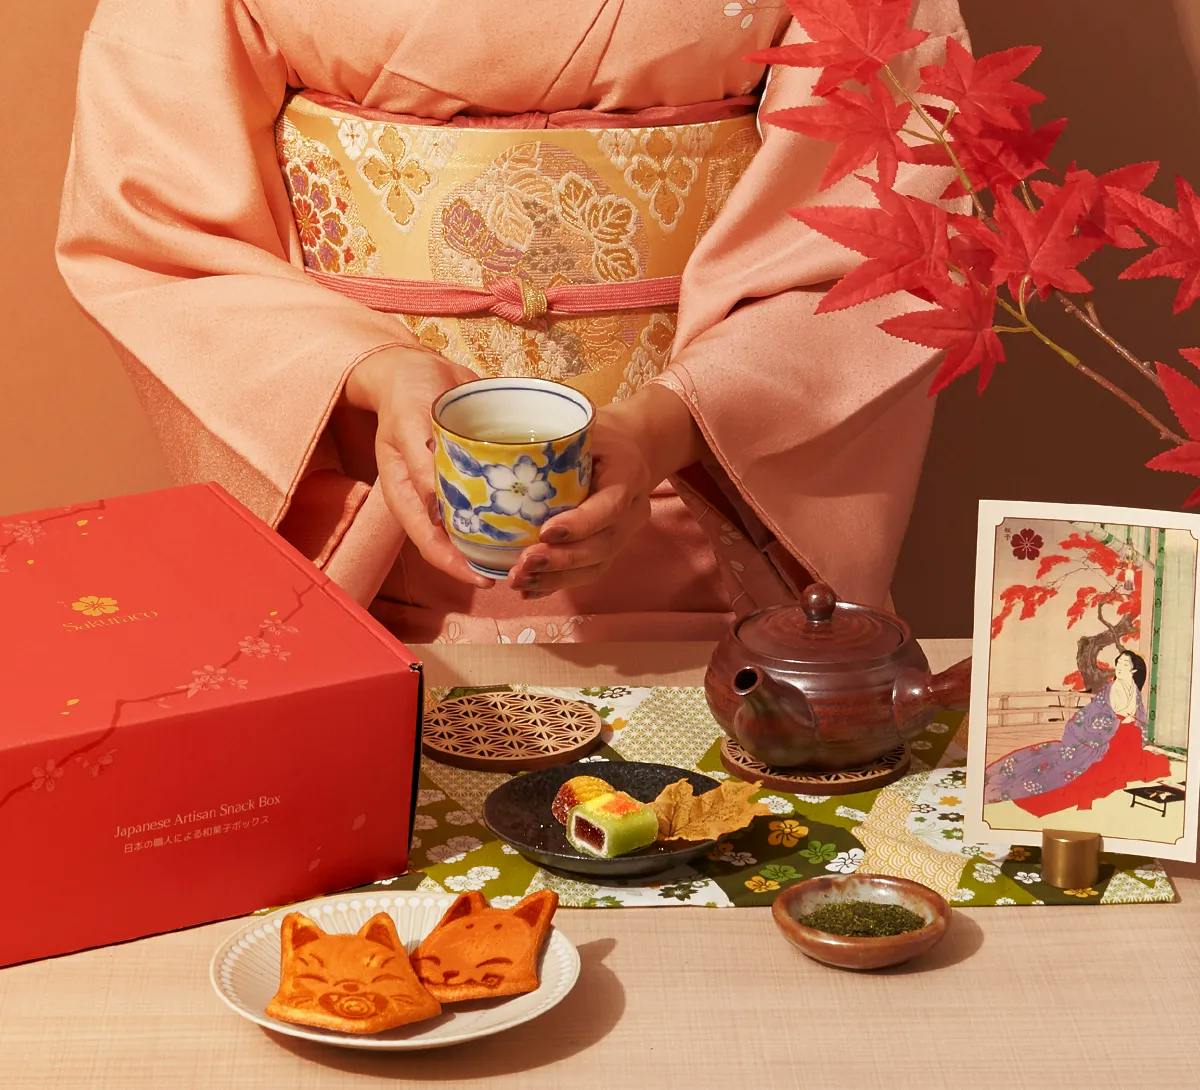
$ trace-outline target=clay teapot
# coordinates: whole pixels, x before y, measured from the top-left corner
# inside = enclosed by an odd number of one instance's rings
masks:
[[[830,586],[816,582],[804,590],[800,603],[769,607],[740,619],[716,647],[705,677],[706,696],[713,715],[726,733],[758,760],[772,767],[832,771],[865,764],[921,733],[939,710],[966,710],[969,701],[970,658],[935,676],[906,622],[885,611],[838,601]]]

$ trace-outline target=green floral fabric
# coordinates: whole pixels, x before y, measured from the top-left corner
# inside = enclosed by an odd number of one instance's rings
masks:
[[[854,829],[865,820],[879,792],[832,796],[801,795],[766,789],[754,796],[771,810],[741,833],[722,841],[696,864],[660,874],[652,884],[601,884],[549,874],[491,835],[479,817],[486,794],[509,776],[462,770],[423,758],[409,873],[363,888],[416,889],[454,893],[477,889],[501,908],[544,887],[556,890],[564,906],[606,908],[686,905],[712,907],[768,905],[784,887],[817,874],[855,872],[865,855]],[[1100,904],[1173,901],[1176,893],[1160,864],[1152,860],[1106,854],[1098,881],[1088,889],[1064,891],[1042,882],[1038,849],[963,843],[965,752],[959,730],[963,716],[947,713],[912,743],[913,771],[890,789],[910,804],[907,831],[962,862],[962,874],[952,902],[959,905]],[[726,778],[719,754],[721,731],[709,713],[702,689],[613,687],[578,689],[513,686],[514,690],[550,693],[591,704],[605,721],[604,744],[586,761],[655,761]],[[432,691],[431,702],[473,690]]]

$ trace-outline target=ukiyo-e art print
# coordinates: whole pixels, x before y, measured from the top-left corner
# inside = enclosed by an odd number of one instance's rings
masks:
[[[1200,691],[1196,667],[1200,518],[1179,513],[1074,505],[986,501],[980,503],[976,589],[973,678],[969,735],[967,836],[983,841],[1040,845],[1042,829],[1069,829],[1101,833],[1106,851],[1142,853],[1163,858],[1196,860],[1200,757],[1188,759],[1200,741]]]

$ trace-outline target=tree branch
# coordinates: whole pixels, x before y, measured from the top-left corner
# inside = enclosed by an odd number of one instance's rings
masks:
[[[1149,364],[1138,357],[1108,332],[1100,323],[1094,307],[1090,302],[1086,311],[1078,306],[1071,298],[1060,291],[1055,291],[1055,297],[1066,312],[1082,324],[1102,340],[1115,352],[1134,367],[1141,375],[1161,390],[1162,385],[1154,368]]]

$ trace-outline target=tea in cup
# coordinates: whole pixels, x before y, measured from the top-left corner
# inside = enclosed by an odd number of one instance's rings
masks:
[[[591,476],[590,432],[595,410],[587,396],[565,385],[536,378],[488,378],[462,384],[447,391],[435,403],[432,410],[438,500],[445,531],[476,572],[502,580],[525,548],[537,542],[541,526],[552,516],[579,505],[588,494]]]

